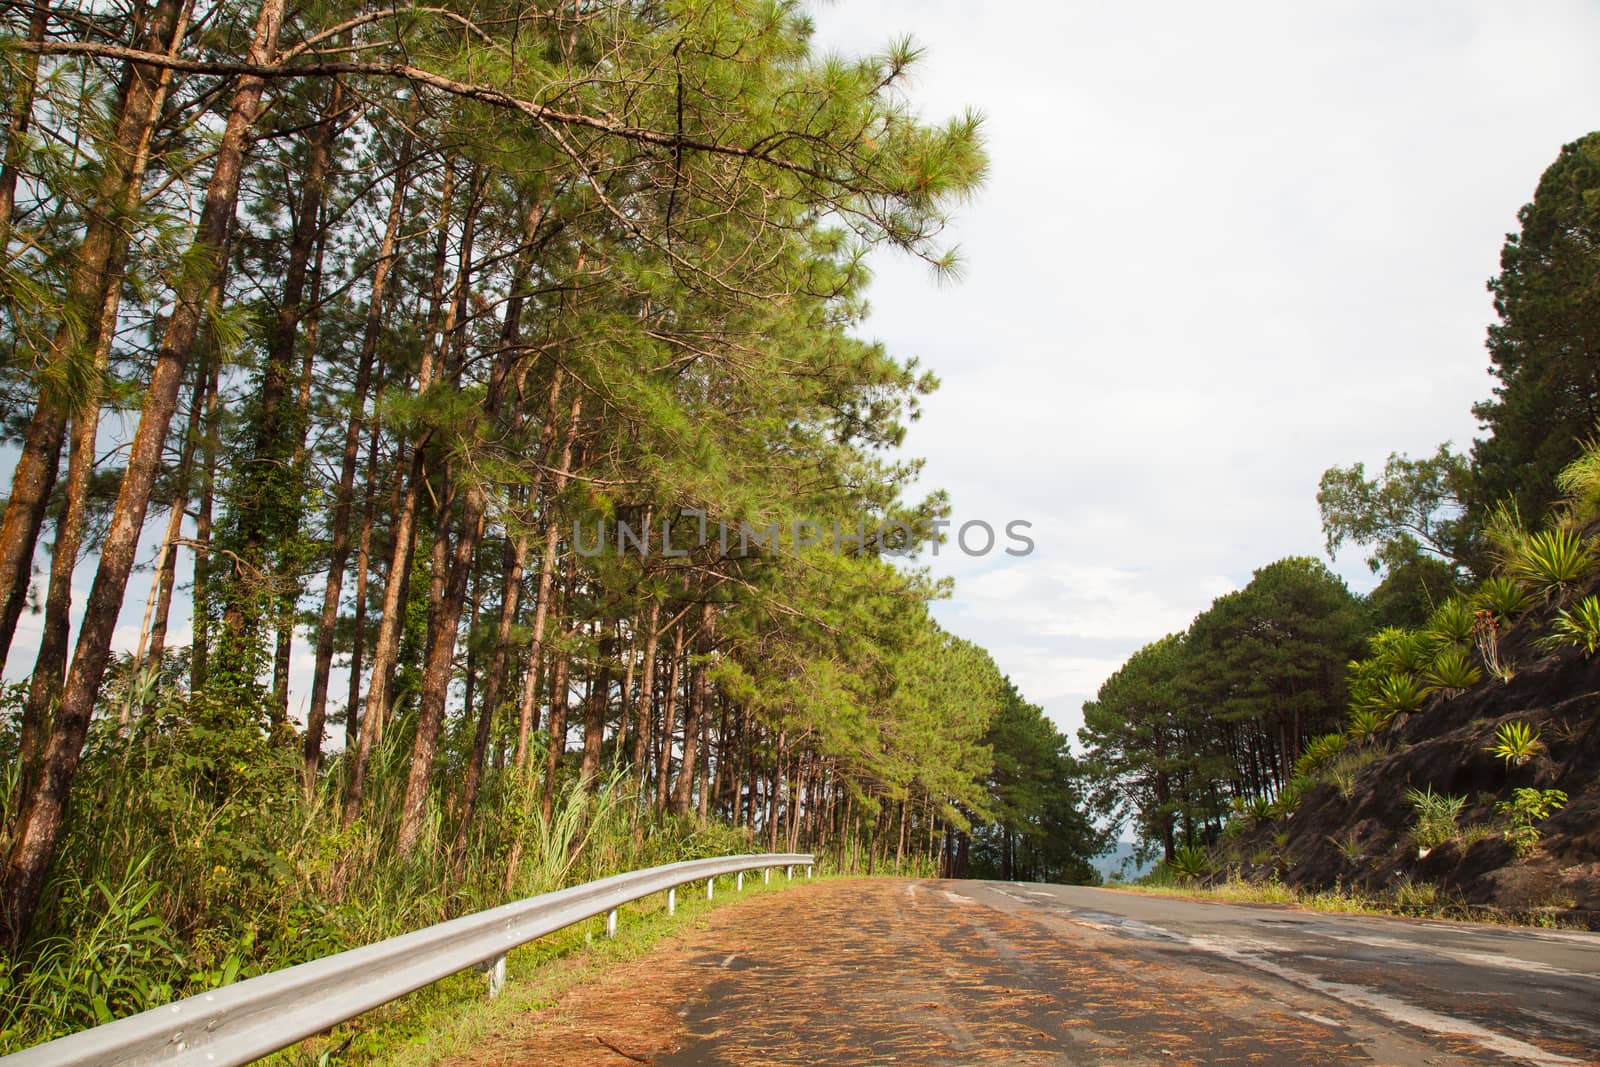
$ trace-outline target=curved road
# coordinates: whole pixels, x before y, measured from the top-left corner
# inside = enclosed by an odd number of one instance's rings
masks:
[[[1281,907],[1209,903],[1088,888],[994,882],[867,879],[809,884],[725,906],[640,960],[612,969],[600,982],[578,988],[463,1063],[654,1063],[666,1067],[706,1064],[1371,1064],[1600,1064],[1600,935],[1316,913]]]

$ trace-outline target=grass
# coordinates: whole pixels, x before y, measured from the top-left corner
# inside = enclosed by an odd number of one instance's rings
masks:
[[[319,1067],[323,1064],[392,1064],[398,1067],[425,1067],[528,1025],[539,1025],[532,1015],[558,1007],[562,994],[596,977],[608,967],[643,956],[664,939],[702,925],[708,912],[725,904],[775,892],[805,880],[800,870],[791,884],[778,869],[768,884],[747,873],[743,892],[735,894],[733,877],[718,879],[714,901],[707,901],[698,882],[680,889],[675,915],[666,914],[663,893],[622,908],[616,939],[605,938],[603,917],[591,919],[508,954],[507,981],[499,996],[489,1000],[485,976],[472,972],[455,975],[320,1036],[278,1054],[264,1062],[291,1067]]]
[[[1114,887],[1120,890],[1144,894],[1206,901],[1253,904],[1284,905],[1317,912],[1421,918],[1518,927],[1588,929],[1580,924],[1563,922],[1558,913],[1571,902],[1514,911],[1475,906],[1448,899],[1431,883],[1409,880],[1401,883],[1394,893],[1382,895],[1363,894],[1338,885],[1330,890],[1308,890],[1289,885],[1275,877],[1265,880],[1244,879],[1235,872],[1223,881],[1212,885],[1143,882]]]

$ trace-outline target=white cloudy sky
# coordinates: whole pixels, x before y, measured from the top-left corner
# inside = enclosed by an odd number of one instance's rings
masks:
[[[1482,340],[1493,310],[1484,287],[1516,212],[1562,144],[1600,126],[1600,5],[1573,2],[1287,3],[1091,2],[980,4],[950,0],[878,0],[818,7],[818,40],[827,48],[860,53],[908,32],[927,49],[913,93],[930,119],[975,107],[984,113],[993,172],[980,198],[962,211],[952,234],[965,253],[966,282],[939,288],[919,263],[879,256],[868,333],[933,366],[945,383],[908,439],[911,451],[928,457],[927,480],[952,491],[958,518],[1031,519],[1040,548],[1027,559],[940,560],[959,588],[938,613],[949,628],[988,647],[1006,671],[1070,733],[1080,723],[1080,705],[1134,648],[1184,626],[1218,594],[1246,583],[1253,568],[1284,555],[1322,553],[1314,490],[1325,467],[1472,439],[1471,403],[1490,391]],[[1338,568],[1359,590],[1371,586],[1358,553],[1345,553]]]
[[[877,0],[817,7],[818,43],[829,49],[863,53],[908,33],[927,48],[913,92],[930,119],[975,107],[984,113],[993,171],[985,191],[961,212],[951,235],[965,252],[966,282],[938,288],[923,264],[880,255],[868,333],[932,366],[945,382],[908,439],[911,452],[928,457],[927,482],[952,491],[958,519],[1031,520],[1039,550],[1027,559],[941,557],[935,570],[958,577],[956,597],[938,608],[947,627],[988,647],[1005,670],[1070,733],[1079,723],[1081,704],[1134,648],[1178,628],[1268,560],[1322,549],[1313,491],[1326,466],[1471,439],[1470,404],[1489,392],[1482,336],[1492,311],[1484,287],[1516,212],[1562,144],[1600,126],[1600,5],[1579,2],[1227,3],[1093,1],[994,5],[950,0]],[[149,573],[132,581],[116,644],[130,649],[138,635]],[[16,678],[31,664],[40,617],[23,618],[6,675]],[[1362,590],[1372,583],[1355,553],[1339,567]],[[308,674],[310,651],[298,642],[296,677]],[[76,584],[80,603],[93,574],[85,565]]]

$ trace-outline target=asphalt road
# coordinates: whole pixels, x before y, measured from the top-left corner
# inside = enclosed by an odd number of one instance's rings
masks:
[[[1217,904],[1102,890],[1029,884],[872,879],[812,884],[731,904],[639,959],[586,984],[463,1062],[483,1064],[579,1063],[689,1065],[1068,1064],[1467,1064],[1600,1065],[1600,935],[1314,913],[1279,907]]]

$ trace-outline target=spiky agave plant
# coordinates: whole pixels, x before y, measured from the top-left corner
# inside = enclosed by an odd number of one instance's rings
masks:
[[[1391,716],[1409,714],[1419,708],[1425,696],[1422,684],[1410,673],[1389,675],[1380,681],[1373,699],[1373,706]]]
[[[1471,639],[1474,622],[1473,610],[1463,598],[1453,597],[1439,606],[1430,618],[1424,632],[1438,644],[1463,644]]]
[[[1176,851],[1173,859],[1168,866],[1171,871],[1185,881],[1197,881],[1206,875],[1210,868],[1210,861],[1205,849],[1193,844],[1188,844]]]
[[[1554,640],[1559,643],[1580,647],[1590,657],[1600,650],[1600,599],[1591,594],[1570,607],[1559,612],[1552,624]]]
[[[1592,547],[1577,534],[1569,530],[1550,530],[1531,535],[1509,565],[1510,574],[1526,580],[1548,599],[1560,600],[1570,588],[1590,572],[1596,561]]]
[[[1424,674],[1425,693],[1440,692],[1447,698],[1455,697],[1478,682],[1483,674],[1470,660],[1466,652],[1456,647],[1449,647],[1440,652]]]
[[[1507,575],[1496,575],[1485,580],[1472,594],[1471,603],[1480,611],[1486,611],[1502,622],[1509,622],[1532,606],[1534,598],[1523,583]]]
[[[1387,727],[1392,717],[1376,707],[1363,707],[1354,709],[1351,713],[1346,732],[1351,741],[1359,745],[1367,745],[1376,741]]]
[[[1327,763],[1346,749],[1350,740],[1345,734],[1335,733],[1317,737],[1306,743],[1296,761],[1294,768],[1295,776],[1314,775],[1321,771]]]
[[[1494,744],[1485,748],[1488,752],[1505,761],[1508,767],[1520,767],[1545,750],[1539,731],[1528,723],[1521,721],[1512,721],[1500,725],[1496,732]]]

